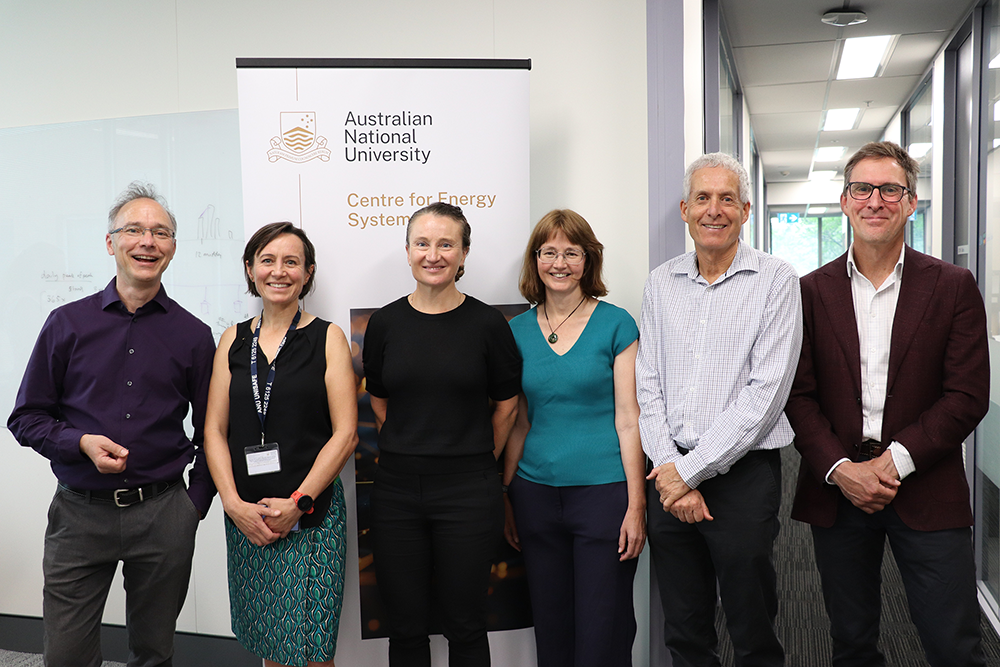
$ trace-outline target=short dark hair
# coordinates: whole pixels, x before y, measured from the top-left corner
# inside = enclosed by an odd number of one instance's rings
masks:
[[[844,172],[844,192],[851,181],[853,170],[863,159],[890,159],[896,162],[903,170],[905,174],[910,197],[916,197],[917,178],[920,171],[919,163],[910,156],[908,152],[896,143],[889,141],[870,142],[861,147],[847,162]]]
[[[286,234],[297,236],[302,242],[304,250],[304,262],[307,270],[312,269],[299,296],[301,298],[308,294],[315,279],[315,248],[303,230],[289,221],[269,223],[263,226],[254,233],[247,243],[243,254],[244,270],[244,277],[248,286],[247,292],[258,298],[260,295],[250,275],[245,269],[252,267],[257,254],[271,242],[280,236]]]
[[[469,249],[471,245],[471,228],[461,208],[448,203],[439,201],[422,208],[413,213],[408,220],[406,231],[406,244],[409,248],[411,230],[414,220],[423,215],[435,215],[448,218],[460,224],[462,228],[462,244],[463,250]],[[463,276],[465,271],[463,263],[457,270],[455,278],[455,283]]]
[[[581,290],[585,296],[597,298],[605,296],[608,292],[602,276],[604,246],[599,242],[590,225],[581,215],[570,209],[556,209],[548,213],[540,219],[530,236],[523,260],[519,283],[519,290],[526,300],[533,304],[544,303],[545,289],[538,272],[536,252],[550,238],[560,230],[571,243],[578,245],[585,251],[584,269],[580,282]]]
[[[122,208],[129,203],[137,199],[150,199],[161,206],[169,218],[175,234],[177,230],[176,218],[169,208],[164,197],[158,193],[152,184],[134,180],[117,198],[109,211],[108,218],[108,232],[115,228],[116,219]]]

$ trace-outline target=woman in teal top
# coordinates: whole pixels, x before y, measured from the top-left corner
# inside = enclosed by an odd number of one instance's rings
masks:
[[[584,218],[570,210],[553,210],[540,220],[528,242],[519,285],[522,295],[537,306],[509,322],[524,362],[518,419],[505,448],[506,539],[524,554],[533,611],[539,667],[631,666],[631,652],[636,630],[632,593],[636,562],[645,542],[644,458],[639,439],[635,371],[638,331],[634,319],[624,310],[597,299],[607,294],[601,275],[603,247]]]

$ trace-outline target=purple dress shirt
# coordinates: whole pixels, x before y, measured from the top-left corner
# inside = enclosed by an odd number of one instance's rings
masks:
[[[53,472],[64,485],[83,490],[103,490],[135,487],[180,479],[187,464],[196,461],[189,475],[189,497],[204,518],[215,491],[201,447],[215,344],[210,328],[167,296],[163,286],[151,301],[130,314],[120,299],[113,278],[104,291],[52,310],[41,331],[31,355],[7,426],[21,445],[31,447],[50,460]],[[87,433],[103,435],[130,450],[124,472],[103,475],[79,449],[80,438]],[[189,440],[182,424],[191,405],[195,437]]]

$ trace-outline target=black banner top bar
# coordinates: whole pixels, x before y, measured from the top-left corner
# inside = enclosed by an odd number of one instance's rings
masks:
[[[236,68],[383,68],[464,69],[531,69],[531,59],[429,59],[407,58],[236,58]]]

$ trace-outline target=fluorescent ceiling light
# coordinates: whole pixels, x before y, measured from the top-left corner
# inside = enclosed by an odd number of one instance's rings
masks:
[[[923,143],[922,141],[917,143],[911,143],[908,148],[908,151],[911,157],[915,159],[922,159],[931,149],[933,144],[929,142]]]
[[[812,181],[827,181],[835,179],[837,174],[837,170],[815,170],[810,173],[809,180]]]
[[[850,108],[848,109],[833,109],[827,110],[823,131],[830,131],[849,130],[853,128],[861,108]]]
[[[875,77],[893,38],[892,34],[891,35],[849,38],[844,43],[837,75],[837,80],[867,78]]]
[[[828,209],[827,207],[817,206],[810,206],[807,210],[807,215],[820,215],[826,213]]]
[[[846,150],[846,147],[840,146],[828,146],[818,148],[816,152],[815,161],[820,162],[826,162],[839,160],[844,154]]]

